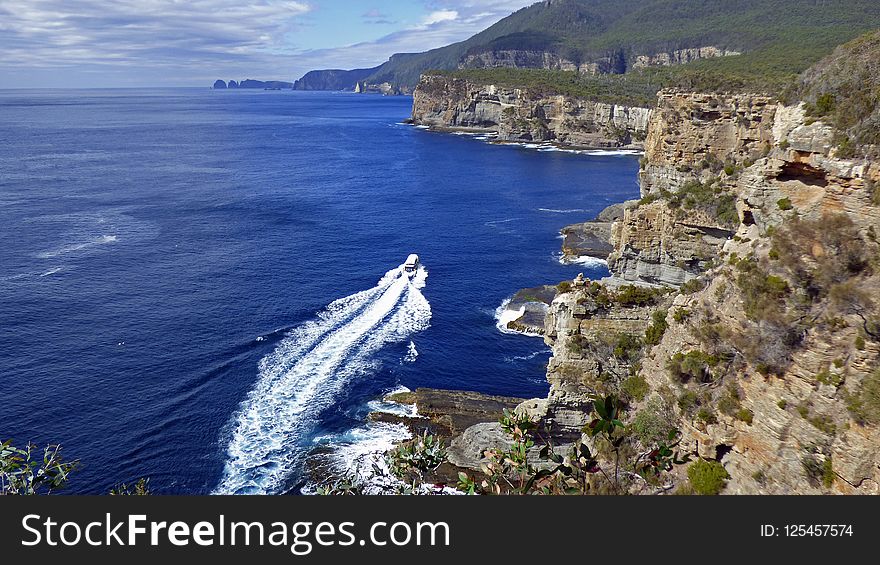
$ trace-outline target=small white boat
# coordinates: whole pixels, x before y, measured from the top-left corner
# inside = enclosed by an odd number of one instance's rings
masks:
[[[420,261],[419,256],[415,254],[411,254],[407,259],[404,265],[404,271],[409,274],[414,273],[419,269],[420,265]]]

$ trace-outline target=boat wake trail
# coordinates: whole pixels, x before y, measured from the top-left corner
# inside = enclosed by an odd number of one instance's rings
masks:
[[[375,365],[374,354],[387,344],[407,341],[414,333],[428,329],[431,317],[430,305],[420,291],[425,286],[427,271],[421,267],[410,279],[401,266],[388,272],[375,287],[333,302],[312,320],[294,330],[260,363],[258,381],[233,418],[224,474],[214,494],[271,494],[283,491],[290,477],[301,465],[310,445],[308,436],[322,410],[332,405],[338,394],[348,382],[369,372]]]

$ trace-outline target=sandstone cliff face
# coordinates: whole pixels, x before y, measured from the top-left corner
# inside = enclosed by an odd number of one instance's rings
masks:
[[[614,276],[627,282],[679,286],[695,278],[705,271],[717,255],[720,249],[734,232],[728,227],[707,214],[693,211],[672,210],[663,200],[627,210],[622,220],[616,223],[612,229],[612,244],[615,248],[608,260],[610,270]]]
[[[533,68],[554,70],[579,71],[578,65],[554,53],[542,51],[524,50],[511,50],[490,51],[467,55],[458,66],[462,69],[500,68]]]
[[[663,92],[648,135],[645,165],[641,175],[643,195],[662,194],[657,201],[629,210],[615,226],[611,267],[617,278],[674,284],[703,273],[704,289],[676,296],[667,316],[668,329],[658,345],[646,350],[639,371],[652,390],[647,400],[629,407],[634,414],[651,404],[664,406],[682,431],[684,448],[723,464],[731,477],[725,494],[880,494],[880,427],[858,416],[855,403],[880,366],[880,342],[867,323],[879,315],[874,299],[880,295],[880,277],[870,266],[853,277],[855,287],[838,300],[845,303],[858,293],[873,297],[855,308],[818,298],[812,307],[794,304],[812,318],[790,345],[757,338],[767,323],[760,312],[747,315],[744,306],[749,299],[736,264],[746,258],[782,274],[774,234],[801,220],[819,226],[813,240],[794,242],[809,252],[796,260],[811,269],[827,253],[821,243],[823,224],[834,230],[831,215],[845,215],[866,253],[876,265],[880,216],[876,187],[880,180],[880,164],[837,158],[829,126],[806,119],[801,107],[784,107],[762,97],[726,97]],[[546,320],[547,339],[554,349],[547,376],[552,388],[545,414],[562,428],[571,429],[585,421],[588,400],[604,382],[602,354],[573,355],[568,343],[572,335],[600,336],[610,331],[644,334],[650,314],[629,309],[597,316],[585,312],[575,292],[554,300]],[[670,208],[669,202],[685,185],[717,175],[724,190],[734,195],[741,220],[734,237],[728,239],[711,218]],[[673,356],[692,352],[716,353],[715,377],[702,383],[684,381],[669,369]],[[774,348],[789,349],[788,358],[775,370],[766,370],[740,349],[752,347],[759,356]],[[723,163],[727,172],[698,165],[708,158]]]
[[[663,190],[676,190],[689,180],[703,180],[720,172],[726,164],[738,164],[750,159],[755,160],[768,152],[773,136],[773,121],[777,106],[766,96],[738,95],[694,94],[670,90],[660,92],[657,109],[653,114],[646,141],[644,165],[640,178],[643,196]]]
[[[632,66],[635,68],[640,68],[683,64],[703,59],[740,55],[740,52],[725,49],[714,46],[681,49],[649,55],[640,55],[635,57]]]
[[[777,494],[834,492],[876,494],[880,491],[880,429],[858,422],[849,408],[865,381],[877,370],[880,344],[864,335],[862,316],[845,310],[837,313],[833,324],[818,323],[809,327],[787,366],[777,374],[763,375],[749,362],[726,375],[724,386],[736,387],[743,409],[750,413],[749,424],[714,409],[716,423],[699,422],[687,413],[680,416],[686,439],[703,457],[719,457],[732,477],[727,492],[744,494],[767,493]],[[797,217],[822,223],[833,214],[844,214],[861,234],[872,234],[880,227],[880,207],[873,203],[869,187],[880,178],[878,164],[835,159],[831,130],[820,122],[808,123],[801,107],[777,107],[771,130],[774,150],[743,172],[736,185],[745,219],[736,237],[724,245],[721,258],[757,256],[758,260],[772,255],[772,244],[767,232],[782,229]],[[727,264],[708,273],[710,284],[703,292],[677,298],[679,306],[690,311],[712,312],[714,322],[737,333],[750,323],[743,311],[743,293],[736,288],[736,271]],[[696,327],[708,317],[698,317],[683,324],[675,324],[660,345],[645,360],[644,373],[655,391],[667,387],[680,393],[682,386],[670,378],[663,365],[675,352],[710,348]],[[877,296],[876,275],[858,278],[858,289]],[[827,473],[821,482],[806,470],[811,465],[827,465]],[[822,256],[818,241],[810,243],[817,258]]]
[[[658,198],[666,193],[679,193],[697,183],[715,182],[719,195],[737,193],[735,179],[743,167],[769,153],[774,137],[773,129],[776,106],[765,96],[692,94],[676,91],[662,91],[651,118],[639,177],[643,197]],[[679,286],[704,272],[737,228],[730,218],[719,218],[703,210],[680,207],[672,208],[668,199],[661,198],[652,203],[627,210],[625,217],[613,228],[612,242],[616,248],[608,260],[613,276],[632,282]]]
[[[618,49],[579,63],[572,61],[552,52],[539,50],[499,49],[469,54],[464,57],[459,65],[459,69],[505,68],[532,68],[578,72],[582,74],[621,74],[630,69],[677,65],[704,59],[737,55],[742,53],[713,46],[687,48],[649,54],[632,54]]]
[[[600,307],[583,286],[576,284],[573,291],[559,295],[552,303],[545,322],[545,342],[552,347],[553,355],[548,366],[547,378],[550,385],[550,391],[547,401],[539,406],[540,411],[532,411],[532,417],[541,417],[556,437],[565,440],[580,436],[582,428],[591,420],[591,402],[598,395],[607,394],[629,376],[631,367],[628,360],[614,355],[615,342],[621,335],[642,336],[656,306],[626,307],[615,305]]]
[[[607,104],[562,96],[534,96],[524,90],[477,84],[463,79],[444,76],[426,75],[414,93],[413,119],[416,124],[439,128],[455,128],[488,130],[496,133],[500,141],[554,142],[562,145],[585,147],[616,147],[639,144],[646,134],[651,113],[649,109]]]

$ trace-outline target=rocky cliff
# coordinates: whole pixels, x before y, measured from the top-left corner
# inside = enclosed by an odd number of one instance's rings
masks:
[[[615,251],[609,262],[617,278],[674,285],[695,280],[668,302],[654,306],[668,327],[655,345],[644,345],[632,376],[645,384],[645,398],[629,398],[632,419],[673,422],[683,432],[684,446],[701,457],[721,462],[730,476],[726,494],[880,493],[880,312],[874,298],[880,295],[878,231],[880,227],[880,164],[840,158],[831,127],[806,115],[804,105],[785,106],[762,96],[725,96],[664,92],[651,122],[641,176],[644,204],[628,210],[614,228]],[[607,336],[619,333],[644,336],[651,324],[650,308],[595,309],[594,289],[577,287],[552,302],[545,331],[554,353],[547,373],[551,388],[544,417],[558,427],[573,429],[585,422],[588,401],[628,368],[608,359]],[[738,217],[735,223],[720,222],[712,198],[731,197]]]
[[[592,57],[580,62],[575,62],[555,52],[544,50],[510,49],[480,50],[467,54],[458,65],[460,69],[506,68],[540,69],[570,71],[586,74],[622,74],[633,69],[678,65],[704,59],[740,55],[740,52],[712,46],[679,49],[649,54],[635,54],[625,49],[612,50],[605,54]]]
[[[725,494],[880,494],[880,308],[875,297],[880,296],[880,163],[843,158],[832,126],[810,116],[804,104],[785,105],[765,97],[663,92],[651,119],[641,177],[644,199],[614,212],[612,277],[599,283],[580,278],[560,286],[545,319],[545,339],[553,353],[547,371],[550,394],[521,404],[516,412],[538,421],[557,445],[577,440],[593,417],[593,399],[613,393],[624,401],[626,426],[619,449],[626,454],[645,454],[679,429],[682,451],[723,466]],[[663,485],[644,485],[631,474],[631,492],[693,492],[686,465],[674,468]],[[488,423],[465,430],[455,440],[458,450],[474,455],[459,465],[478,470]],[[601,442],[591,446],[602,454]]]
[[[640,173],[642,205],[628,209],[613,229],[612,242],[615,248],[609,259],[609,265],[614,275],[627,281],[678,286],[696,277],[709,267],[740,222],[740,214],[736,207],[737,181],[742,170],[771,151],[776,106],[767,96],[698,94],[664,90],[659,95],[658,104],[651,117]]]
[[[601,103],[573,97],[533,94],[526,90],[504,88],[489,84],[477,84],[467,80],[443,75],[425,75],[414,93],[413,120],[416,124],[437,128],[486,130],[496,133],[500,141],[552,142],[562,145],[584,147],[607,147],[640,146],[646,135],[651,114],[649,109]]]

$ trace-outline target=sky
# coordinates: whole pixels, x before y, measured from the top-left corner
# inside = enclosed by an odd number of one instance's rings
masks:
[[[247,2],[232,0],[0,0],[0,88],[37,88],[209,86],[217,79],[295,80],[312,69],[373,67],[382,63],[396,52],[419,52],[463,40],[536,0],[259,0]]]

